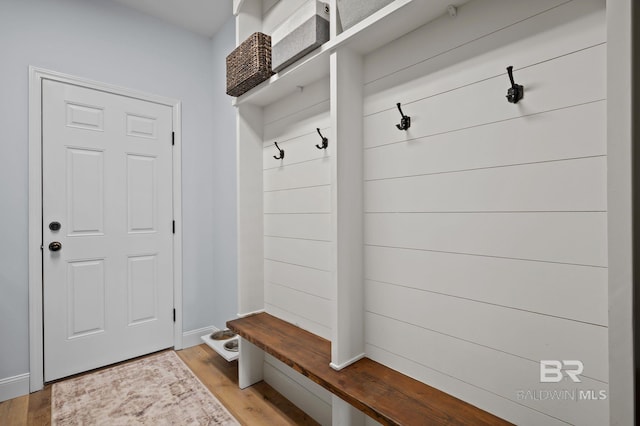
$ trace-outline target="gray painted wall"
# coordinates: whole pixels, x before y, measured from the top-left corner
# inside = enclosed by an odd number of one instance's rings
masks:
[[[183,108],[182,170],[183,191],[183,326],[186,331],[213,325],[220,327],[236,313],[235,252],[235,148],[231,143],[235,138],[235,125],[214,111],[220,105],[230,108],[229,99],[218,87],[221,83],[220,58],[227,49],[225,42],[198,36],[110,1],[96,0],[0,0],[0,123],[2,128],[0,166],[0,236],[0,358],[0,379],[28,372],[28,164],[28,65],[35,66],[181,100]],[[234,31],[231,23],[222,32],[225,36]]]
[[[213,324],[219,328],[224,328],[227,320],[235,318],[237,313],[237,278],[236,261],[237,246],[236,147],[236,121],[235,108],[231,106],[231,97],[226,95],[226,57],[235,47],[235,18],[231,18],[212,39],[213,65],[212,77],[213,87],[213,169],[212,189],[214,197],[214,209],[212,218],[214,251],[213,262],[216,292],[210,300],[211,304],[208,308],[214,313]]]

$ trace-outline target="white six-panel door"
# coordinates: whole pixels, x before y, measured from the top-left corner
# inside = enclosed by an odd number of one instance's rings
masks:
[[[55,81],[43,80],[42,118],[43,220],[44,376],[49,381],[173,346],[173,308],[172,153],[172,110],[168,106]],[[60,223],[60,230],[50,229],[52,222]]]

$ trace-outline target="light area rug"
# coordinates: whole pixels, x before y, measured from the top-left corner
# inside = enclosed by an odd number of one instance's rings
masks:
[[[52,425],[64,426],[71,425],[240,425],[237,421],[200,381],[173,351],[166,351],[128,363],[56,383],[52,386]]]

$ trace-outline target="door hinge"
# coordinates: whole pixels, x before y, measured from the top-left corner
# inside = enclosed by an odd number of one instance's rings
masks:
[[[175,221],[176,220],[172,221],[172,233],[175,234]]]
[[[173,312],[173,322],[176,322],[176,310],[174,307]]]
[[[172,146],[175,145],[175,132],[172,132]]]

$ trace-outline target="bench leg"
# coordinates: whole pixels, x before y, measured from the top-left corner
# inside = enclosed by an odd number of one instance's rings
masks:
[[[240,338],[239,351],[239,388],[244,389],[262,380],[263,380],[264,352],[253,344],[243,338]]]

